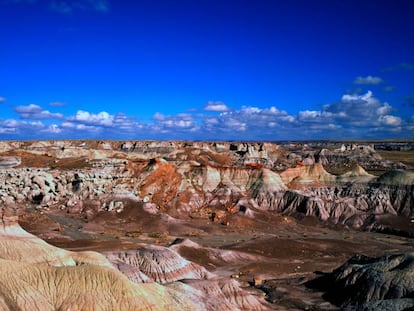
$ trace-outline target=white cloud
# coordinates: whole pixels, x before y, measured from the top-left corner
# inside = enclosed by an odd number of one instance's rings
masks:
[[[209,101],[204,108],[205,112],[206,111],[224,112],[229,111],[229,109],[223,102],[217,101]]]
[[[378,138],[383,137],[391,137],[397,133],[405,129],[409,134],[409,128],[411,121],[406,121],[400,116],[392,114],[394,110],[391,105],[376,98],[370,90],[364,94],[346,94],[342,96],[340,101],[330,104],[325,105],[321,110],[309,110],[299,111],[292,132],[298,133],[302,130],[304,135],[308,135],[313,138],[324,137],[334,138],[349,137],[363,138],[368,137]]]
[[[31,105],[23,106],[19,106],[15,107],[14,111],[19,114],[20,118],[25,119],[59,119],[63,118],[63,115],[59,113],[51,113],[50,111],[46,110],[45,110],[39,106],[34,104],[29,104]]]
[[[329,118],[330,120],[334,119],[340,122],[348,123],[348,125],[360,126],[364,126],[367,124],[372,124],[376,122],[379,116],[388,115],[392,112],[392,108],[388,103],[379,101],[370,90],[366,93],[361,95],[349,94],[343,95],[341,101],[339,102],[324,106],[323,113],[330,113]]]
[[[385,81],[379,77],[369,75],[365,77],[360,76],[355,79],[353,83],[359,85],[377,85],[382,83]]]
[[[376,113],[378,115],[385,115],[391,112],[392,108],[388,103],[385,103],[383,104],[379,107],[377,108]]]
[[[321,112],[319,111],[314,111],[306,110],[304,111],[299,111],[298,116],[300,120],[313,120],[321,116]]]
[[[208,126],[214,126],[219,124],[220,123],[218,118],[214,118],[211,117],[207,118],[204,120],[204,123]]]
[[[411,136],[414,130],[414,117],[398,115],[392,105],[380,100],[369,91],[364,94],[345,94],[336,102],[325,105],[320,109],[305,109],[292,114],[272,106],[260,108],[256,106],[243,106],[238,109],[229,109],[223,104],[212,102],[205,107],[217,112],[213,114],[194,110],[189,113],[182,113],[167,115],[157,112],[146,122],[138,122],[136,118],[123,113],[111,114],[105,111],[95,113],[84,110],[78,110],[74,115],[64,116],[59,113],[53,113],[37,105],[18,106],[14,110],[20,118],[14,119],[0,120],[0,138],[13,138],[21,139],[61,137],[67,138],[148,139],[195,139],[232,140],[272,140],[295,139],[332,139],[345,137],[366,138],[373,138]]]
[[[402,119],[399,117],[394,116],[390,115],[384,115],[379,117],[379,122],[382,124],[389,126],[401,126],[402,122]]]
[[[279,119],[284,122],[290,123],[294,123],[296,120],[296,118],[295,117],[290,115],[285,115],[287,116],[281,116]]]
[[[109,113],[104,111],[97,113],[99,114],[94,114],[87,111],[82,110],[78,110],[75,116],[68,118],[69,121],[73,121],[90,125],[99,126],[107,126],[109,127],[113,125],[114,116],[109,114]]]
[[[0,103],[3,102],[7,101],[6,100],[6,98],[4,97],[0,97]]]
[[[43,130],[44,132],[49,133],[58,134],[62,132],[62,129],[56,124],[51,124],[53,125],[49,125],[45,130]]]
[[[20,123],[19,121],[12,119],[8,119],[6,120],[1,122],[1,126],[5,127],[10,128],[18,127]]]
[[[136,121],[134,117],[129,117],[123,113],[119,113],[114,116],[113,123],[113,127],[119,129],[123,130],[121,131],[133,132],[134,130],[138,130],[143,129],[144,126]]]
[[[153,118],[156,123],[157,128],[161,129],[163,131],[169,131],[172,129],[182,130],[183,129],[194,129],[198,128],[198,126],[195,120],[192,115],[188,114],[180,114],[173,116],[167,116],[159,113],[155,113],[157,114],[154,114]]]
[[[261,111],[263,114],[274,115],[285,115],[286,117],[287,113],[288,112],[281,110],[280,110],[273,106],[269,107],[271,108],[264,109]]]
[[[8,135],[9,134],[13,134],[14,137],[19,139],[24,138],[36,137],[36,135],[46,126],[40,121],[25,121],[12,119],[0,120],[0,134]]]
[[[100,130],[101,128],[97,126],[91,125],[82,124],[70,122],[63,122],[61,125],[62,128],[73,130],[87,131],[91,131],[95,132]]]
[[[0,134],[16,134],[16,129],[14,128],[4,128],[0,127]]]
[[[232,118],[226,120],[226,125],[231,129],[238,131],[246,131],[247,129],[247,124],[236,119]]]
[[[153,117],[154,120],[160,121],[165,120],[166,116],[165,116],[162,114],[158,112],[156,112]]]
[[[253,114],[259,114],[262,110],[256,107],[242,106],[241,111],[242,113]]]

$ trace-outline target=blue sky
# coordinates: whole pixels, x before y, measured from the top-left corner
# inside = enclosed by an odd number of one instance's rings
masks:
[[[148,0],[125,1],[95,0],[0,0],[0,139],[58,139],[62,138],[137,139],[287,140],[366,138],[371,139],[396,138],[414,138],[414,2],[410,0],[293,0],[287,1],[265,0]]]

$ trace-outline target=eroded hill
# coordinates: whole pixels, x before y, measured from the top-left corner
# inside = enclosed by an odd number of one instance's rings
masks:
[[[304,143],[233,143],[129,141],[32,141],[32,142],[0,142],[0,203],[7,214],[17,216],[25,229],[54,245],[73,250],[69,253],[31,237],[30,243],[4,238],[4,249],[16,249],[14,257],[0,256],[4,260],[14,260],[28,271],[35,265],[37,275],[45,275],[43,283],[56,282],[52,277],[58,275],[62,285],[77,274],[93,273],[88,279],[104,275],[104,279],[120,278],[119,286],[132,293],[122,303],[133,308],[139,290],[136,284],[149,283],[149,309],[165,308],[151,303],[163,298],[172,309],[190,308],[194,300],[208,310],[259,309],[298,310],[315,306],[328,310],[337,308],[317,294],[305,291],[303,282],[313,277],[313,270],[331,270],[358,251],[368,255],[381,255],[385,252],[406,252],[411,245],[410,238],[413,234],[414,174],[409,162],[387,160],[370,144]],[[80,310],[89,309],[91,301],[99,300],[108,310],[114,308],[118,291],[114,289],[113,295],[87,300],[84,292],[78,294]],[[36,293],[53,309],[75,303],[73,298],[58,302],[39,289]],[[3,292],[4,304],[12,309],[20,304]],[[23,260],[32,248],[41,250],[32,263]],[[56,266],[83,267],[78,272],[76,268],[56,270]],[[20,286],[20,276],[16,276],[17,287],[7,289],[11,293]],[[218,296],[216,301],[204,298],[206,294]],[[15,229],[4,229],[4,237]],[[74,253],[93,250],[99,253]],[[23,294],[22,303],[30,298]],[[161,294],[152,298],[152,291]]]

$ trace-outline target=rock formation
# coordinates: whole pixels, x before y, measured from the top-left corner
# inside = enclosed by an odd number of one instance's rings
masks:
[[[15,207],[20,204],[31,204],[40,209],[62,209],[71,214],[82,215],[90,219],[98,212],[105,211],[119,213],[123,211],[125,199],[143,203],[143,208],[153,214],[165,213],[171,216],[185,217],[194,213],[203,214],[207,217],[213,213],[223,219],[241,209],[253,214],[254,210],[271,211],[295,216],[306,215],[356,228],[375,229],[372,216],[383,214],[400,216],[409,219],[413,216],[412,210],[414,177],[412,172],[405,170],[389,170],[379,177],[366,172],[362,165],[373,166],[372,161],[385,168],[389,167],[371,146],[350,145],[333,150],[322,149],[318,152],[305,145],[295,151],[295,157],[290,144],[287,151],[275,144],[245,143],[127,142],[69,142],[52,141],[27,143],[2,143],[1,149],[5,151],[1,163],[5,163],[0,171],[0,203]],[[342,163],[337,157],[350,160],[343,166],[352,165],[347,172],[336,175],[327,172],[322,163],[328,165]],[[314,163],[314,153],[316,160],[324,156],[328,159]],[[11,168],[20,161],[22,167]],[[276,167],[285,167],[281,172]]]
[[[243,290],[235,280],[225,281],[209,272],[202,267],[183,258],[171,249],[158,246],[149,246],[133,251],[108,253],[106,257],[96,252],[73,252],[60,249],[49,244],[22,229],[17,222],[17,217],[3,215],[0,222],[0,310],[153,310],[265,310],[265,306],[256,298]],[[197,280],[205,285],[201,286],[197,282],[187,285],[173,284],[177,280]],[[207,298],[212,292],[216,295],[213,303]],[[171,284],[167,287],[160,284]]]
[[[281,264],[268,258],[266,247],[249,254],[226,244],[226,234],[230,234],[234,242],[269,233],[276,239],[279,235],[275,228],[282,228],[289,237],[298,224],[315,221],[317,226],[372,231],[408,237],[413,237],[414,174],[410,165],[383,159],[372,144],[351,144],[327,142],[249,143],[226,142],[82,141],[32,141],[28,142],[0,142],[0,208],[7,208],[11,215],[21,216],[21,222],[40,236],[61,245],[72,245],[75,249],[85,241],[88,249],[98,249],[105,253],[64,250],[47,243],[19,227],[15,218],[2,217],[0,233],[0,268],[4,272],[1,281],[0,309],[38,309],[43,305],[48,309],[68,308],[91,309],[93,303],[104,309],[194,309],[194,302],[199,310],[250,310],[267,308],[261,299],[242,288],[248,284],[247,276],[237,271],[222,271],[231,267],[254,271],[257,261],[273,268]],[[381,308],[399,298],[399,305],[409,305],[411,297],[405,294],[400,297],[363,300],[355,302]],[[201,235],[208,236],[216,230],[221,233],[205,247],[188,239],[179,239],[169,245],[176,237],[194,237],[199,243]],[[295,254],[309,251],[303,242],[297,242]],[[51,227],[39,231],[33,223],[44,222]],[[228,249],[212,247],[219,239]],[[13,274],[15,281],[6,284],[6,274]],[[255,248],[255,241],[246,242],[247,249]],[[298,273],[302,265],[296,264],[292,273]],[[76,284],[79,289],[73,289],[68,284]],[[342,303],[355,303],[345,299]],[[100,239],[106,241],[100,247]]]
[[[403,254],[387,255],[375,258],[357,255],[350,259],[344,264],[330,273],[324,275],[312,281],[308,282],[308,286],[322,290],[326,292],[325,297],[343,309],[350,310],[407,310],[414,307],[414,300],[412,296],[414,289],[413,275],[414,271],[414,254],[410,253]]]
[[[153,245],[141,248],[135,251],[115,252],[108,254],[107,257],[110,261],[116,263],[120,262],[130,267],[129,273],[135,269],[133,276],[138,275],[141,281],[153,280],[158,283],[163,284],[169,283],[180,280],[189,279],[205,279],[213,277],[205,268],[188,261],[172,250],[168,248],[159,246]],[[142,277],[143,274],[147,277]]]
[[[131,282],[111,265],[102,254],[91,252],[84,252],[78,253],[70,252],[51,246],[38,238],[24,231],[16,222],[16,218],[3,216],[0,225],[0,310],[94,310],[98,309],[105,310],[192,310],[197,307],[182,294],[157,284],[143,284],[139,285]]]

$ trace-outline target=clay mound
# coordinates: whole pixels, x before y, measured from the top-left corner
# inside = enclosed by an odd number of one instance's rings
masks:
[[[123,274],[131,281],[135,283],[150,283],[155,282],[137,268],[133,266],[122,261],[121,259],[108,257],[108,258],[112,263],[116,269],[117,269]]]
[[[331,182],[335,181],[336,177],[326,171],[322,164],[316,162],[316,164],[305,166],[300,166],[293,168],[289,168],[284,171],[280,174],[282,181],[286,184],[298,183],[305,184],[317,184],[327,182]]]
[[[10,217],[3,216],[0,222],[0,258],[14,261],[30,263],[41,263],[46,262],[50,265],[57,266],[69,266],[77,264],[72,257],[70,252],[58,248],[48,244],[42,240],[22,229],[17,222],[17,217],[12,216]]]
[[[369,308],[376,305],[382,304],[388,300],[392,300],[394,306],[402,305],[406,306],[407,302],[407,298],[411,298],[414,291],[414,253],[405,253],[407,254],[387,255],[376,258],[359,255],[353,257],[343,265],[332,272],[307,283],[308,287],[318,288],[326,291],[325,298],[331,301],[337,305],[347,306],[353,310],[359,305],[365,304]],[[409,303],[409,307],[414,307],[414,299]],[[395,310],[402,310],[400,307]]]
[[[0,310],[193,310],[197,307],[180,293],[156,284],[135,284],[114,268],[108,260],[101,254],[89,251],[76,253],[64,250],[50,245],[33,235],[23,230],[16,221],[18,217],[8,217],[3,215],[0,221]]]
[[[262,179],[264,184],[266,184],[267,190],[275,192],[278,191],[286,190],[287,188],[280,177],[280,175],[268,169],[263,168],[262,171]]]
[[[357,182],[369,181],[374,178],[375,178],[375,176],[366,172],[364,168],[359,165],[355,165],[352,169],[352,170],[345,173],[339,176],[340,181],[359,181]]]
[[[6,260],[0,260],[0,310],[9,310],[193,310],[197,307],[182,294],[157,284],[135,284],[129,281],[125,276],[113,269],[99,266],[53,267],[42,264],[29,264]]]
[[[220,279],[218,280],[188,280],[184,283],[202,292],[204,297],[203,301],[207,308],[211,310],[229,311],[240,310],[267,310],[257,297],[242,289],[239,283],[234,279]],[[211,301],[211,297],[214,297],[214,301]]]
[[[393,170],[388,172],[387,172],[380,176],[376,181],[377,182],[381,184],[392,185],[414,185],[414,172],[407,171],[403,170]]]
[[[51,245],[22,229],[18,223],[16,216],[3,216],[0,222],[0,259],[9,260],[20,262],[36,264],[39,263],[46,263],[51,266],[75,266],[92,264],[101,266],[112,267],[111,263],[100,253],[90,251],[80,252],[71,252]]]
[[[250,178],[249,183],[249,189],[253,196],[257,196],[258,193],[263,192],[272,193],[282,191],[287,189],[287,188],[280,176],[280,175],[268,169],[262,168],[258,177],[254,176],[254,178]]]
[[[205,279],[213,277],[206,269],[185,259],[173,250],[165,247],[150,245],[134,251],[116,252],[108,254],[107,257],[110,261],[116,263],[120,261],[129,266],[129,270],[128,274],[131,275],[133,270],[136,273],[140,273],[159,283],[163,284],[185,279]],[[127,270],[124,266],[122,272]]]
[[[328,182],[333,181],[335,180],[335,176],[331,174],[326,171],[322,164],[317,163],[317,164],[312,165],[308,166],[304,166],[305,168],[305,174],[314,179],[316,179],[320,181],[324,181]]]
[[[170,247],[170,248],[178,253],[182,256],[191,261],[199,264],[204,266],[209,265],[218,266],[230,263],[234,266],[238,264],[245,264],[248,262],[256,262],[262,258],[256,255],[252,255],[247,253],[235,250],[230,250],[207,247],[205,247],[188,239],[176,239]]]

